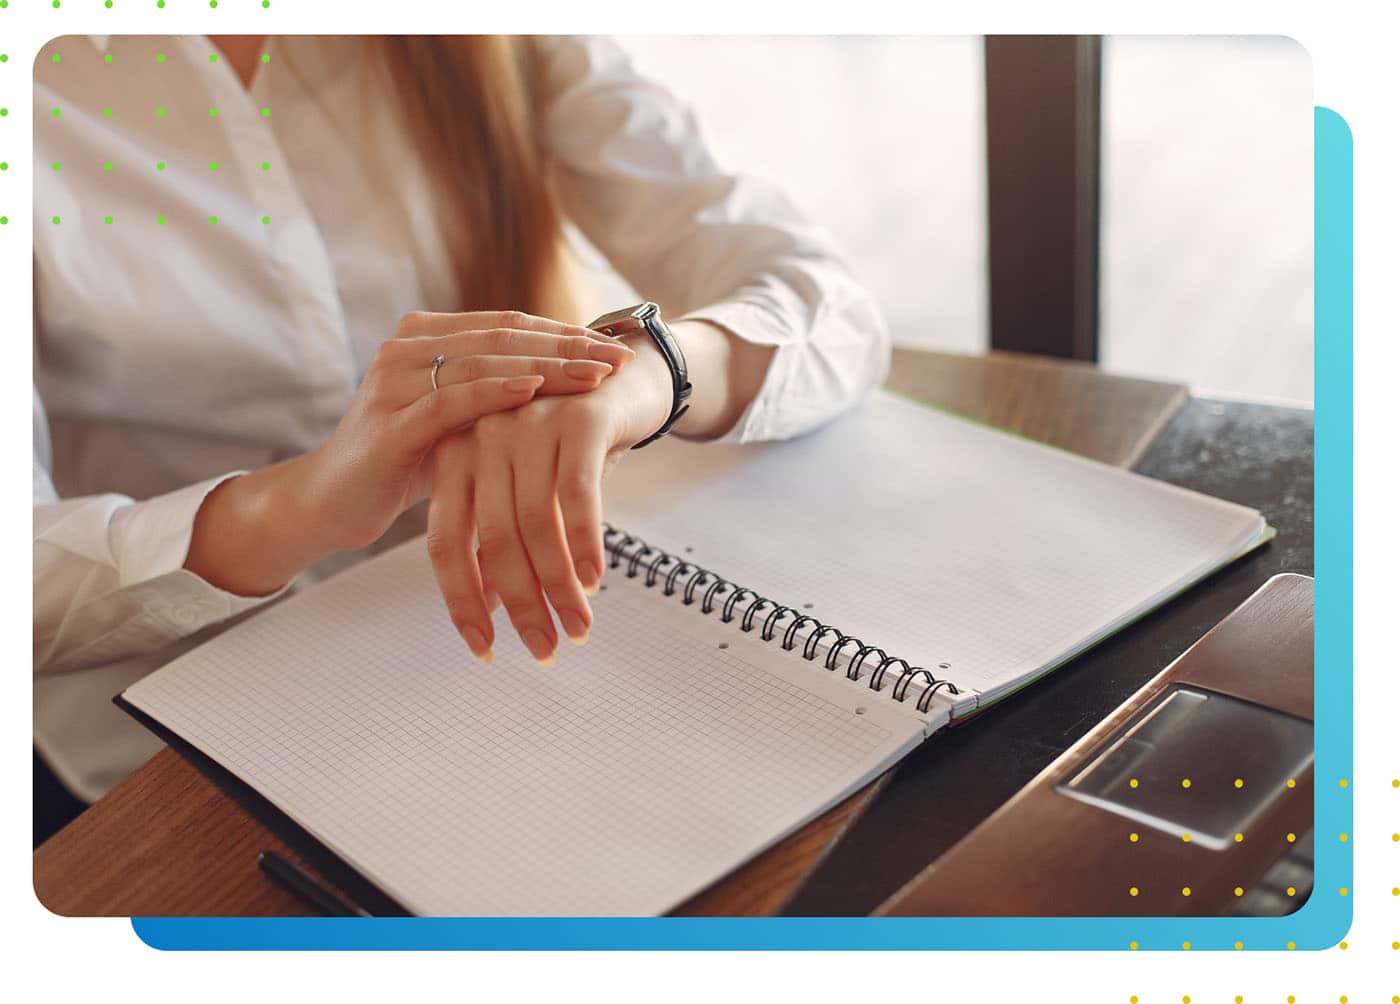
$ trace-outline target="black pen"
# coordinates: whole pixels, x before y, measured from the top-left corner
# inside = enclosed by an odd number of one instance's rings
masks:
[[[257,859],[259,868],[272,879],[290,891],[304,902],[327,916],[340,916],[371,917],[367,911],[347,903],[338,896],[324,887],[302,868],[273,851],[261,851]]]

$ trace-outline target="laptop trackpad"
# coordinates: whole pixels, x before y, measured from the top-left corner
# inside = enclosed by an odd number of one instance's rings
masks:
[[[1090,753],[1085,767],[1056,791],[1176,835],[1189,833],[1192,840],[1212,849],[1222,849],[1286,789],[1287,780],[1297,777],[1313,759],[1312,723],[1269,708],[1200,688],[1178,685],[1169,689]]]

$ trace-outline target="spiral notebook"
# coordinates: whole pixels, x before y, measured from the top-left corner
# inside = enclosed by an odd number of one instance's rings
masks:
[[[665,441],[626,458],[607,487],[609,573],[595,603],[595,630],[585,648],[564,647],[553,670],[540,669],[511,638],[509,622],[498,613],[496,661],[488,667],[472,660],[447,620],[422,543],[414,540],[252,617],[127,689],[123,700],[242,780],[405,909],[423,915],[648,915],[667,911],[879,775],[936,730],[1034,680],[1262,541],[1271,533],[1257,512],[1066,454],[883,394],[818,432],[788,443],[736,446]]]

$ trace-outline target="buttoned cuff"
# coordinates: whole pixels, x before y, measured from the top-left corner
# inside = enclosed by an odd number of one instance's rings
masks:
[[[123,588],[140,604],[146,625],[172,637],[181,637],[275,599],[287,590],[287,585],[268,595],[248,597],[222,590],[183,567],[189,551],[195,517],[205,498],[222,483],[245,473],[239,470],[122,508],[113,516],[108,538]]]
[[[732,427],[713,442],[738,443],[763,440],[771,437],[770,413],[781,398],[790,367],[784,357],[789,353],[800,350],[800,344],[793,343],[790,323],[786,324],[769,309],[757,303],[737,299],[720,302],[684,315],[673,323],[701,321],[716,325],[742,340],[761,345],[778,346],[759,391]]]

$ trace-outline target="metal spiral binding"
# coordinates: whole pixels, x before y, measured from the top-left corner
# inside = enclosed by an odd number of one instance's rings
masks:
[[[961,693],[950,680],[938,678],[928,670],[911,664],[794,608],[781,605],[750,589],[731,582],[703,567],[646,544],[644,540],[605,523],[604,542],[612,569],[625,565],[628,579],[644,575],[644,587],[655,588],[659,581],[664,596],[673,596],[679,591],[685,606],[700,602],[703,615],[713,613],[721,596],[720,621],[728,624],[739,618],[741,632],[754,631],[759,613],[767,611],[758,627],[763,642],[774,641],[782,619],[793,616],[782,632],[780,645],[789,652],[797,647],[797,634],[806,625],[812,628],[802,644],[802,658],[815,662],[822,639],[832,639],[823,662],[826,669],[835,672],[842,649],[853,648],[845,673],[848,680],[859,681],[862,668],[869,662],[872,667],[866,683],[875,692],[883,692],[882,684],[888,677],[892,666],[902,667],[891,688],[891,698],[904,704],[916,679],[924,684],[914,704],[919,711],[927,712],[932,698],[941,688],[954,697]]]

